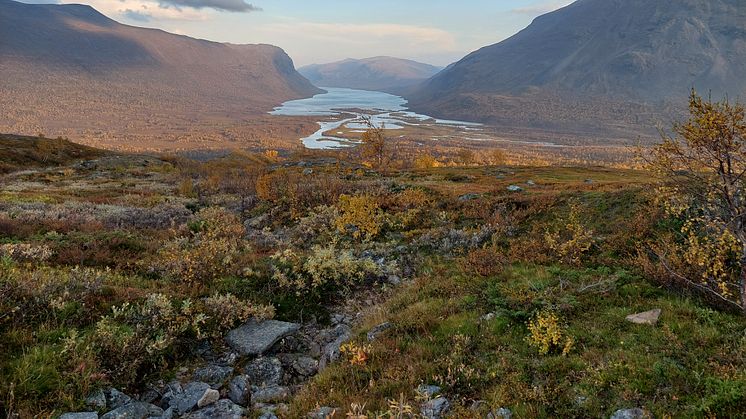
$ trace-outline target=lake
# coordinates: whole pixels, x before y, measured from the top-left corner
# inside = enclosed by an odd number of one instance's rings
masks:
[[[372,124],[394,130],[410,126],[433,124],[450,126],[467,130],[478,130],[481,124],[459,121],[443,120],[409,111],[407,107],[407,101],[402,97],[382,92],[340,88],[321,88],[328,91],[309,98],[289,101],[274,109],[270,114],[292,116],[319,116],[319,130],[307,137],[301,139],[305,147],[312,149],[324,149],[345,147],[355,145],[354,141],[342,137],[332,136],[324,133],[344,128],[358,132],[363,131],[368,127],[364,124],[363,117],[369,118]]]

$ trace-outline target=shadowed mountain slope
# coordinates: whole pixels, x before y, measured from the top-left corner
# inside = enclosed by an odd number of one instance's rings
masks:
[[[330,87],[340,87],[367,90],[391,91],[419,83],[435,75],[442,68],[414,61],[390,57],[373,57],[364,59],[348,59],[336,62],[324,64],[314,64],[300,68],[299,72],[317,86]]]

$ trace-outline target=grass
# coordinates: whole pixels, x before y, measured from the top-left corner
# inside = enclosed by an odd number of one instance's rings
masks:
[[[675,227],[675,220],[664,220],[649,194],[651,178],[646,172],[588,167],[451,167],[383,172],[359,170],[355,163],[334,164],[332,159],[301,158],[314,166],[310,175],[292,161],[260,154],[233,154],[203,163],[175,157],[114,155],[55,140],[3,136],[0,144],[11,172],[0,177],[0,245],[17,251],[0,257],[0,413],[47,417],[79,408],[90,390],[109,384],[136,393],[148,380],[172,377],[175,369],[195,364],[189,349],[200,340],[188,328],[189,315],[160,326],[157,307],[189,301],[203,311],[207,297],[231,293],[237,300],[230,304],[272,305],[279,320],[302,321],[313,317],[324,323],[335,306],[348,302],[364,307],[364,321],[356,328],[354,343],[364,346],[367,331],[385,321],[394,325],[372,343],[365,362],[340,361],[316,376],[290,403],[290,417],[302,417],[321,404],[347,411],[354,402],[373,414],[392,410],[392,399],[418,410],[417,385],[438,384],[452,403],[454,417],[484,416],[492,408],[508,407],[519,417],[603,417],[620,408],[643,407],[657,417],[743,416],[746,390],[746,318],[713,308],[693,295],[669,288],[637,261],[639,247]],[[280,285],[272,255],[290,249],[298,255],[297,266],[316,255],[313,248],[333,244],[359,258],[384,257],[388,273],[412,278],[398,287],[382,286],[379,278],[364,278],[312,291]],[[236,220],[218,223],[238,231],[252,224],[248,235],[232,234],[233,252],[192,282],[173,276],[173,264],[214,253],[226,237],[204,234],[200,210],[218,207]],[[336,225],[342,194],[368,196],[382,213],[380,233],[367,240],[340,231]],[[592,244],[577,263],[570,263],[547,244],[547,232],[563,232],[573,205],[580,209],[583,230],[591,231]],[[558,348],[543,356],[529,340],[528,323],[547,309],[557,314],[564,337],[572,337],[573,346],[564,356]],[[137,341],[183,329],[164,350],[146,356]],[[153,311],[151,320],[138,322],[110,318],[113,308],[127,305]],[[624,320],[625,315],[660,307],[663,313],[657,326],[634,325]],[[219,348],[223,331],[213,325],[211,342]],[[55,158],[39,158],[47,140]],[[98,158],[88,169],[74,164],[80,159]],[[157,293],[165,296],[155,308],[146,303]],[[299,283],[308,283],[308,272],[294,271]],[[27,163],[39,166],[33,171],[12,171]],[[525,190],[511,194],[506,188],[516,183]],[[360,226],[367,214],[363,211],[351,221]],[[409,189],[419,190],[425,198],[402,194]],[[467,193],[479,194],[473,201],[457,199]],[[281,178],[285,189],[272,187]],[[481,400],[476,414],[471,406]]]

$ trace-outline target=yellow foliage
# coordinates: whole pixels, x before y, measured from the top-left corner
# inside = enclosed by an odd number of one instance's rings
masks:
[[[574,344],[574,339],[566,334],[565,330],[560,324],[558,316],[553,311],[545,310],[538,314],[528,325],[530,334],[526,339],[529,344],[537,348],[540,354],[545,355],[551,351],[561,349],[562,355],[566,355],[571,351]]]
[[[581,212],[579,207],[576,203],[570,204],[570,212],[567,219],[563,221],[564,225],[558,231],[545,233],[545,238],[546,242],[550,249],[557,253],[560,258],[567,263],[575,265],[579,265],[584,255],[589,252],[595,241],[593,237],[593,231],[587,228],[581,220]]]
[[[354,196],[342,195],[339,198],[338,206],[340,214],[335,221],[336,226],[339,232],[344,233],[351,233],[353,237],[357,239],[362,238],[369,240],[377,236],[380,232],[384,224],[384,216],[375,198],[369,195],[358,195]]]
[[[340,353],[346,357],[348,361],[351,365],[356,365],[361,366],[366,364],[369,358],[371,350],[371,345],[359,345],[353,342],[349,342],[344,344],[340,348]]]

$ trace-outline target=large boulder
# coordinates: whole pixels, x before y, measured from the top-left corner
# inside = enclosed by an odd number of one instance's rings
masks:
[[[194,380],[210,384],[213,388],[217,389],[221,387],[233,373],[234,367],[217,365],[209,365],[195,370],[193,376]]]
[[[226,337],[227,344],[241,355],[246,356],[255,356],[263,354],[271,348],[277,341],[286,336],[295,332],[300,328],[299,324],[285,322],[273,320],[268,320],[260,322],[252,321],[229,332]]]
[[[202,382],[191,382],[183,386],[176,383],[169,384],[169,389],[164,395],[162,401],[162,405],[173,408],[174,413],[178,415],[183,415],[195,409],[207,391],[212,389],[209,384]]]

